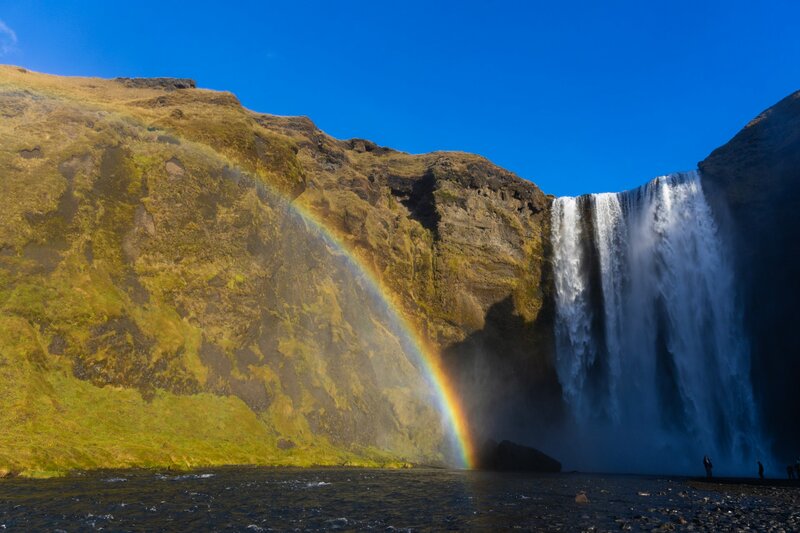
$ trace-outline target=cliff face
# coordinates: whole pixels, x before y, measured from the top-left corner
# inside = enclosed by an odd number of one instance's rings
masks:
[[[552,289],[549,255],[550,221],[549,200],[537,187],[475,155],[463,153],[404,154],[361,139],[338,141],[322,133],[307,119],[260,115],[255,120],[271,130],[294,139],[308,185],[296,201],[308,207],[374,270],[399,301],[410,320],[441,353],[447,374],[454,379],[476,441],[497,435],[509,435],[509,427],[527,427],[526,435],[559,417],[561,398],[553,364]]]
[[[717,149],[699,164],[707,194],[733,241],[746,325],[752,345],[752,372],[766,430],[774,440],[775,451],[779,457],[793,460],[800,445],[800,428],[796,423],[800,415],[800,389],[796,386],[800,372],[800,355],[796,331],[800,316],[797,299],[800,294],[800,160],[800,92],[796,92],[755,118],[727,144]]]
[[[564,422],[560,387],[553,366],[553,287],[550,244],[550,199],[535,186],[475,155],[447,152],[411,156],[361,139],[333,140],[306,118],[265,115],[245,110],[232,94],[196,89],[192,80],[60,78],[0,66],[0,388],[0,471],[36,472],[98,466],[229,464],[382,464],[444,461],[448,441],[420,364],[410,353],[395,309],[431,346],[459,393],[476,440],[510,437],[538,445],[537,433]],[[790,248],[799,241],[800,99],[796,93],[765,113],[700,164],[708,196],[734,240],[748,327],[754,344],[753,372],[769,430],[796,448],[800,433],[790,421],[800,416],[800,397],[792,385],[800,369],[792,327],[800,317],[792,297],[799,294],[800,255]]]
[[[32,472],[96,466],[222,464],[385,464],[400,461],[440,462],[446,437],[418,364],[408,355],[395,317],[352,261],[311,219],[317,220],[384,285],[391,301],[445,357],[463,392],[475,385],[475,374],[463,362],[497,367],[481,374],[509,387],[537,380],[553,382],[548,357],[531,366],[528,348],[549,345],[546,251],[548,199],[534,186],[474,155],[454,153],[406,155],[362,140],[338,141],[322,133],[309,120],[256,114],[241,107],[234,95],[195,89],[191,80],[59,78],[0,66],[0,193],[5,203],[0,215],[0,408],[0,469]],[[528,346],[482,342],[493,334],[526,331]],[[486,402],[474,400],[467,406],[473,417],[486,417]],[[513,362],[498,367],[498,356]]]

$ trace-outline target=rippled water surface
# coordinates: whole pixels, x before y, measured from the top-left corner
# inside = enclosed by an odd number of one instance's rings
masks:
[[[288,469],[230,468],[184,473],[141,471],[93,472],[59,479],[43,480],[0,479],[0,529],[50,531],[62,530],[167,531],[227,530],[235,531],[304,530],[492,530],[513,529],[558,531],[648,529],[725,529],[748,525],[758,530],[778,526],[793,530],[798,524],[797,489],[767,489],[722,493],[692,488],[686,480],[624,476],[546,475],[435,470]],[[585,492],[589,503],[576,503],[576,493]]]

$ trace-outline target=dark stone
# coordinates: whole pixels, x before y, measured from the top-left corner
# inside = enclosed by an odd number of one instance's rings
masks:
[[[359,153],[370,152],[375,152],[379,154],[383,154],[393,152],[394,150],[387,148],[378,146],[377,144],[371,141],[363,139],[355,138],[345,142],[349,149]]]
[[[24,149],[20,150],[19,155],[25,159],[43,158],[43,154],[41,149],[39,146],[29,149]]]
[[[53,242],[42,244],[32,242],[25,245],[23,249],[23,255],[25,258],[35,262],[36,266],[30,271],[34,273],[44,273],[49,274],[53,272],[62,261],[62,251],[66,248],[66,244],[64,240],[59,241],[53,240]]]
[[[91,241],[87,241],[84,247],[84,256],[88,264],[92,264],[94,261],[94,255],[93,242]]]
[[[296,447],[296,445],[292,440],[283,438],[279,438],[277,442],[277,447],[282,450],[287,450]]]
[[[391,193],[410,211],[410,215],[438,238],[441,215],[438,209],[435,193],[445,181],[454,183],[468,190],[479,191],[484,195],[490,192],[499,194],[503,201],[514,199],[533,214],[543,211],[547,206],[547,199],[533,183],[521,179],[512,173],[496,166],[487,160],[477,160],[466,165],[466,169],[461,169],[450,156],[443,154],[433,161],[423,174],[415,176],[371,175],[370,180],[389,187]],[[355,139],[349,142],[352,149],[358,151],[363,141]],[[464,203],[465,197],[456,200]],[[364,151],[370,151],[364,144]],[[465,203],[461,208],[466,209]]]
[[[157,137],[157,141],[162,143],[176,145],[180,145],[181,143],[179,139],[171,135],[160,135]]]
[[[172,178],[179,178],[184,176],[186,172],[181,160],[175,157],[171,157],[168,161],[165,162],[165,168],[168,174]]]
[[[217,345],[204,340],[200,348],[199,354],[202,362],[213,373],[222,378],[229,378],[233,369],[233,364],[222,349]]]
[[[496,166],[487,160],[480,160],[467,164],[465,172],[455,170],[455,166],[449,156],[441,155],[430,168],[437,180],[448,180],[459,184],[468,189],[479,190],[483,189],[503,193],[505,197],[520,200],[535,213],[539,212],[546,208],[547,202],[544,196],[534,183],[521,179],[511,172]]]
[[[248,347],[243,347],[235,350],[235,359],[238,367],[243,373],[248,371],[248,366],[256,366],[261,363],[260,359],[256,353]]]
[[[271,403],[271,398],[265,386],[258,378],[251,377],[246,379],[238,379],[234,378],[230,379],[230,389],[231,393],[239,398],[255,412],[262,412],[267,410]]]
[[[121,146],[109,146],[103,152],[100,164],[100,171],[93,185],[94,192],[105,199],[112,202],[131,202],[138,197],[129,191],[129,186],[132,179],[131,170],[127,163],[130,156],[130,151]]]
[[[70,184],[64,191],[60,197],[57,209],[57,214],[62,218],[64,222],[68,224],[72,222],[73,218],[77,212],[79,207],[79,203],[73,192],[73,188]]]
[[[420,222],[423,227],[431,231],[437,237],[441,217],[436,208],[434,193],[437,186],[436,179],[432,173],[428,173],[420,178],[412,180],[402,178],[390,179],[391,190],[394,195],[399,197],[401,203],[408,208],[412,218]]]
[[[192,89],[196,88],[196,81],[186,78],[134,78],[118,77],[113,80],[129,88],[147,88],[160,89],[170,91],[180,89]]]
[[[477,467],[485,470],[541,472],[556,473],[561,471],[561,463],[553,458],[534,448],[518,444],[505,440],[498,444],[492,440],[488,440],[479,451]]]
[[[63,355],[67,347],[67,342],[65,338],[59,334],[53,335],[53,337],[49,345],[48,350],[51,354]]]
[[[129,270],[120,281],[133,302],[138,305],[144,305],[150,302],[150,295],[148,290],[141,282],[137,274],[133,270]]]

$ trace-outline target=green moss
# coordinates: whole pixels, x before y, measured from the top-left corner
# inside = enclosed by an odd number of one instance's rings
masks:
[[[71,377],[61,364],[45,372],[37,371],[33,362],[41,348],[28,325],[17,319],[0,316],[0,348],[3,354],[2,379],[14,378],[18,386],[12,391],[6,389],[0,397],[0,423],[5,428],[0,437],[0,467],[32,477],[57,475],[72,469],[170,466],[180,468],[233,464],[289,465],[295,466],[356,464],[363,466],[379,466],[396,461],[392,455],[374,450],[363,450],[359,453],[348,452],[330,445],[323,439],[312,439],[292,450],[280,450],[276,445],[275,435],[239,398],[218,396],[206,393],[186,396],[176,395],[161,391],[148,403],[135,391],[119,387],[97,387]]]
[[[405,466],[409,461],[438,457],[442,434],[438,415],[419,398],[420,378],[388,328],[369,319],[375,309],[355,276],[282,199],[253,189],[253,179],[291,198],[301,190],[307,168],[301,159],[304,143],[265,128],[239,106],[212,104],[208,97],[168,96],[183,114],[174,116],[172,107],[135,107],[152,96],[123,93],[111,82],[98,81],[97,94],[69,81],[64,86],[42,82],[49,91],[68,93],[75,101],[43,95],[41,100],[26,99],[27,114],[2,121],[0,129],[18,132],[19,146],[40,145],[44,160],[23,160],[11,150],[0,153],[0,192],[10,205],[0,212],[0,358],[0,424],[9,431],[0,436],[0,468],[27,475],[49,475],[75,468],[143,466],[188,467],[221,464]],[[399,288],[400,299],[414,304],[433,299],[432,236],[416,222],[399,217],[405,208],[377,212],[350,190],[329,195],[331,213],[350,212],[338,222],[368,263]],[[370,254],[383,249],[387,241],[397,242],[397,262],[372,261]],[[420,169],[402,159],[392,164],[411,176]],[[178,159],[184,174],[168,173],[165,162]],[[179,144],[158,140],[168,130]],[[281,450],[278,441],[295,445]]]

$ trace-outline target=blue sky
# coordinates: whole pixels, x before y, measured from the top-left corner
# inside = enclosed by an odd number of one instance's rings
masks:
[[[201,87],[233,91],[251,109],[268,113],[309,116],[325,131],[339,138],[362,137],[405,151],[460,150],[478,153],[532,181],[551,194],[566,195],[631,188],[659,174],[692,168],[714,148],[724,143],[759,112],[800,87],[800,1],[749,1],[461,2],[208,2],[124,2],[0,1],[0,62],[21,65],[33,70],[66,75],[193,77]]]

